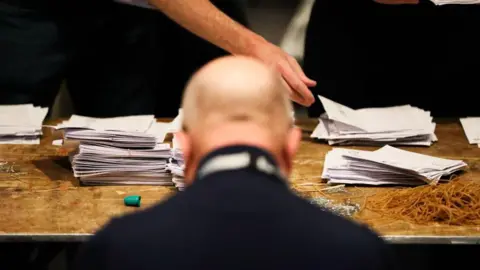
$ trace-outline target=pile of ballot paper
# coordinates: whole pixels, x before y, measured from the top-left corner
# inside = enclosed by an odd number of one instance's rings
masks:
[[[37,107],[31,104],[24,104],[20,105],[0,105],[0,144],[39,144],[42,133],[42,124],[48,112],[48,108]]]
[[[449,160],[411,152],[403,150],[387,145],[375,151],[367,151],[339,148],[335,148],[327,153],[324,164],[322,178],[327,179],[329,184],[348,184],[371,185],[404,185],[413,186],[425,184],[436,184],[440,181],[448,181],[452,174],[465,168],[467,164],[460,160]]]
[[[172,180],[175,186],[180,190],[184,190],[185,186],[184,177],[184,173],[185,165],[182,151],[180,146],[174,135],[173,141],[172,139],[173,146],[172,150],[171,157],[168,164],[168,170],[171,172],[172,176]]]
[[[54,127],[59,130],[63,130],[65,134],[64,138],[81,141],[92,141],[92,143],[100,143],[105,144],[111,142],[107,145],[115,146],[119,140],[123,147],[131,147],[135,148],[154,147],[155,142],[159,143],[163,143],[166,135],[169,131],[171,123],[158,123],[153,115],[145,115],[107,118],[97,118],[74,115],[69,119]],[[125,146],[128,142],[130,144]]]
[[[429,146],[438,139],[434,135],[435,128],[435,124],[429,112],[409,105],[377,108],[368,108],[355,110],[337,103],[319,95],[319,97],[326,112],[319,119],[319,123],[311,135],[312,138],[328,141],[329,145],[406,145]]]
[[[76,151],[70,158],[75,177],[78,177],[83,184],[88,185],[172,185],[171,174],[167,171],[167,163],[170,157],[170,144],[157,144],[153,149],[126,149],[90,144],[85,144],[81,143]]]
[[[167,169],[167,163],[171,156],[170,145],[162,143],[170,128],[171,123],[157,123],[153,115],[106,118],[94,118],[75,115],[55,128],[65,131],[64,140],[78,142],[78,148],[71,154],[70,159],[75,176],[84,184],[91,185],[126,185],[130,184],[155,185],[172,185],[171,176]]]
[[[470,144],[477,144],[480,149],[480,117],[468,117],[466,118],[461,118],[460,121],[461,123],[467,138]]]

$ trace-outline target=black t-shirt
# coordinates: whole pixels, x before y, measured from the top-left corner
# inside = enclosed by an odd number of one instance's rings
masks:
[[[418,5],[386,5],[376,3],[372,0],[317,0],[313,8],[307,33],[304,64],[307,75],[318,81],[318,86],[313,89],[313,93],[322,95],[353,108],[388,106],[410,104],[433,112],[433,116],[451,116],[451,117],[480,115],[480,108],[476,96],[480,88],[480,81],[477,76],[480,72],[480,40],[477,33],[480,26],[480,5],[458,5],[436,6],[429,1],[423,1]],[[317,116],[324,110],[318,100],[309,110],[310,116]]]

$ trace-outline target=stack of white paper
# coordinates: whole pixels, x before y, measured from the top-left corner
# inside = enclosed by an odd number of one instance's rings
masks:
[[[172,185],[171,174],[167,171],[167,163],[170,157],[170,148],[169,144],[158,144],[152,149],[130,150],[104,146],[86,145],[81,144],[77,150],[70,158],[75,177],[78,177],[83,184],[90,185],[126,185],[130,184],[143,185]]]
[[[332,101],[324,97],[320,96],[319,97],[325,109],[326,113],[319,118],[319,123],[311,135],[312,138],[327,140],[330,145],[383,145],[387,144],[396,145],[408,145],[429,146],[437,139],[434,133],[435,127],[429,112],[409,105],[379,108],[368,108],[355,110]]]
[[[171,151],[171,157],[167,166],[172,175],[172,180],[176,187],[180,190],[184,190],[185,186],[184,177],[184,173],[185,165],[182,151],[180,146],[174,135],[173,141],[172,139],[173,147]]]
[[[436,5],[467,5],[476,4],[480,4],[480,0],[430,0]]]
[[[324,168],[321,178],[328,179],[328,184],[351,184],[374,185],[409,185],[436,184],[442,179],[448,181],[448,176],[466,167],[466,163],[460,160],[451,160],[428,156],[399,149],[387,145],[380,149],[375,151],[367,151],[337,148],[328,152],[325,159]]]
[[[54,128],[64,130],[65,134],[65,139],[77,140],[86,143],[107,145],[116,147],[133,148],[151,148],[155,146],[155,143],[163,143],[165,137],[169,130],[172,123],[157,123],[153,115],[127,116],[123,117],[103,118],[97,118],[74,115],[68,120],[63,122]]]
[[[0,105],[0,144],[39,144],[42,133],[42,124],[48,112],[48,108],[36,107],[31,104],[24,104],[20,105]]]
[[[480,117],[468,117],[466,118],[461,118],[460,120],[467,138],[470,144],[477,144],[480,149]]]
[[[95,130],[119,130],[127,132],[146,132],[151,126],[155,121],[154,115],[147,115],[129,116],[106,118],[98,118],[75,115],[72,115],[69,120],[63,122],[56,126],[57,129],[70,130],[88,129]]]
[[[131,184],[142,185],[172,185],[171,175],[167,170],[167,164],[171,154],[169,144],[163,144],[164,139],[170,128],[172,123],[157,123],[153,115],[106,118],[94,118],[75,115],[55,128],[65,130],[65,140],[79,141],[79,146],[70,158],[74,174],[85,185],[127,185]]]
[[[65,134],[65,139],[79,141],[83,144],[90,145],[100,145],[114,147],[131,149],[140,148],[144,148],[149,149],[154,148],[157,143],[156,138],[154,135],[136,132],[110,131],[82,130],[78,131],[72,131]]]

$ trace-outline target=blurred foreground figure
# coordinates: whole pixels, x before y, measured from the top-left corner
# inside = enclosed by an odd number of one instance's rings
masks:
[[[78,259],[77,270],[138,269],[386,269],[391,269],[392,265],[384,243],[369,230],[319,208],[292,193],[289,188],[287,177],[292,172],[293,159],[299,145],[301,133],[291,122],[291,105],[285,83],[277,73],[251,58],[234,56],[216,59],[200,69],[189,81],[182,102],[184,114],[184,131],[177,134],[185,155],[187,189],[156,206],[141,212],[114,219],[85,246]]]

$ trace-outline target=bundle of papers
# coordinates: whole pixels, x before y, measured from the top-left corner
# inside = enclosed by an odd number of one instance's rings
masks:
[[[75,177],[78,177],[81,182],[86,185],[171,185],[172,183],[170,174],[167,170],[167,163],[170,157],[170,148],[169,144],[158,144],[152,149],[143,149],[139,150],[123,149],[105,146],[91,145],[85,145],[81,144],[77,150],[70,158]]]
[[[154,148],[157,143],[156,136],[147,134],[135,132],[111,131],[80,130],[82,131],[77,131],[69,132],[65,134],[65,139],[79,141],[83,144],[94,145],[99,145],[115,147],[132,149],[139,148]]]
[[[461,123],[467,138],[470,144],[477,144],[480,149],[480,117],[468,117],[466,118],[461,118],[460,121]]]
[[[93,118],[75,115],[55,128],[65,131],[64,140],[79,141],[78,149],[71,155],[71,162],[74,174],[84,185],[172,185],[171,176],[167,169],[167,163],[171,156],[170,145],[162,143],[172,124],[168,123],[157,123],[153,115],[133,116],[106,118]]]
[[[366,151],[340,148],[336,148],[328,152],[326,156],[322,176],[323,179],[327,179],[329,184],[345,184],[378,185],[406,185],[413,186],[425,184],[436,184],[441,180],[449,181],[448,177],[454,173],[465,168],[467,164],[460,160],[451,160],[439,158],[411,152],[392,147],[387,145],[380,149],[375,151]]]
[[[37,107],[31,104],[24,104],[20,105],[0,105],[0,144],[39,144],[42,133],[42,124],[48,112],[48,108]]]
[[[180,190],[184,190],[185,186],[184,177],[184,173],[185,165],[183,156],[181,148],[174,136],[173,141],[173,148],[171,152],[171,157],[167,166],[169,171],[172,175],[172,181],[176,187]]]
[[[480,4],[480,0],[430,0],[436,5],[467,5],[476,4]]]
[[[166,135],[169,131],[171,123],[157,123],[153,115],[147,115],[105,118],[96,118],[73,115],[70,119],[56,126],[55,129],[64,130],[65,134],[64,138],[68,140],[74,140],[89,144],[101,145],[126,148],[153,148],[158,143],[163,143]]]
[[[119,130],[127,132],[147,132],[155,121],[154,115],[147,115],[129,116],[106,118],[98,118],[75,115],[72,115],[69,120],[67,120],[57,125],[55,128],[69,131],[70,130],[79,130],[83,129],[100,130]]]
[[[319,96],[326,113],[319,118],[319,123],[311,135],[312,138],[327,140],[330,145],[406,145],[429,146],[437,139],[434,133],[435,127],[430,112],[408,105],[378,108],[369,108],[354,110],[323,97]]]

